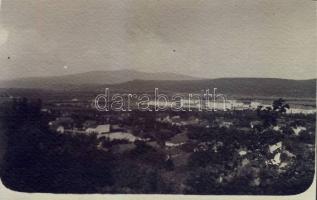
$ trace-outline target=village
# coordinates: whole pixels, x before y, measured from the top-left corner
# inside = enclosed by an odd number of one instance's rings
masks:
[[[163,174],[167,176],[169,180],[178,186],[177,190],[183,192],[187,190],[186,186],[178,183],[187,176],[181,172],[184,168],[205,166],[211,160],[216,163],[223,159],[230,169],[218,174],[216,179],[216,183],[226,185],[239,177],[250,176],[247,184],[256,188],[271,181],[260,176],[266,168],[273,169],[278,176],[282,176],[298,164],[299,160],[314,154],[315,120],[307,121],[314,115],[304,114],[282,114],[275,123],[267,125],[257,115],[256,109],[247,108],[228,111],[198,112],[177,112],[170,110],[162,112],[147,112],[137,111],[129,112],[95,113],[95,118],[84,120],[79,120],[75,113],[67,112],[49,122],[49,128],[57,134],[80,135],[89,135],[97,138],[96,147],[102,151],[111,152],[118,156],[124,155],[137,149],[140,143],[163,154],[162,161],[170,163],[172,169]],[[90,115],[85,111],[86,119]],[[220,156],[225,157],[215,161]]]
[[[9,115],[5,116],[7,129],[17,132],[10,136],[10,142],[19,143],[26,140],[25,152],[30,151],[29,147],[36,148],[27,155],[37,156],[29,160],[45,159],[50,158],[46,166],[33,173],[43,173],[43,177],[49,175],[57,185],[48,182],[45,188],[58,191],[63,187],[61,177],[54,175],[62,173],[57,169],[65,170],[74,182],[74,190],[82,184],[86,192],[112,193],[148,193],[221,194],[230,191],[234,194],[251,194],[255,193],[268,194],[275,194],[282,190],[290,194],[299,192],[310,184],[314,173],[315,125],[315,115],[308,112],[293,113],[288,111],[291,107],[281,98],[273,101],[271,105],[260,104],[252,101],[230,101],[234,106],[227,110],[217,109],[203,112],[191,105],[193,110],[189,112],[179,112],[171,109],[155,112],[146,112],[135,109],[129,112],[101,112],[95,109],[92,101],[81,101],[77,99],[44,102],[11,97],[6,95],[6,107]],[[99,170],[86,177],[84,183],[81,177],[82,170],[88,170],[89,163]],[[294,190],[292,185],[294,181],[303,185]],[[245,191],[238,187],[240,183],[248,186]],[[154,184],[150,186],[135,183],[138,181]],[[293,176],[290,182],[285,183],[286,176]],[[88,183],[92,181],[98,181],[94,186]],[[200,185],[207,185],[203,189]],[[99,180],[98,176],[105,177]],[[154,182],[149,181],[156,177]],[[37,168],[27,169],[33,171]],[[77,178],[73,176],[78,173]]]

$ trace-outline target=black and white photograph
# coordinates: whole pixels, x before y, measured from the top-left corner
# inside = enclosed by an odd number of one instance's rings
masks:
[[[0,0],[0,176],[1,182],[0,199],[19,199],[4,193],[65,195],[69,194],[81,196],[90,195],[171,195],[170,198],[217,196],[227,195],[254,198],[261,196],[275,198],[305,194],[315,188],[311,196],[306,196],[304,200],[314,200],[316,193],[315,169],[317,48],[316,1],[305,0],[65,0]]]

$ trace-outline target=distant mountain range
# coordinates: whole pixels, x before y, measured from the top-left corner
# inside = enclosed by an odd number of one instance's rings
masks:
[[[101,87],[97,87],[101,90],[107,87],[113,90],[118,90],[123,89],[127,91],[142,92],[153,92],[154,88],[159,88],[160,91],[169,92],[173,93],[177,92],[181,93],[194,92],[198,93],[203,90],[209,89],[212,93],[213,88],[217,88],[217,92],[231,96],[266,97],[284,97],[307,98],[316,98],[316,79],[304,80],[291,80],[287,79],[265,78],[218,78],[220,79],[196,80],[172,81],[156,81],[136,80],[114,85],[105,85]]]
[[[24,78],[1,82],[0,87],[5,88],[25,88],[42,89],[78,91],[89,91],[94,92],[103,90],[107,87],[113,90],[117,90],[135,92],[153,92],[154,88],[158,88],[162,91],[167,92],[199,92],[202,90],[217,88],[217,92],[229,95],[248,96],[277,97],[316,98],[316,79],[304,80],[296,80],[269,78],[230,78],[208,79],[201,79],[194,77],[172,73],[148,73],[131,70],[120,70],[118,71],[95,71],[84,73],[69,75],[49,77],[44,77]]]
[[[94,71],[82,73],[61,76],[39,77],[34,77],[22,78],[6,81],[2,81],[1,84],[7,87],[20,88],[39,88],[54,89],[56,87],[86,85],[114,84],[116,84],[136,80],[192,80],[199,79],[193,77],[179,74],[162,72],[163,73],[152,73],[142,72],[134,70],[118,70],[114,71]]]

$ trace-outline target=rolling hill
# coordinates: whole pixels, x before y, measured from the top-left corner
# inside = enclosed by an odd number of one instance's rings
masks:
[[[311,98],[316,99],[316,79],[302,80],[297,80],[270,78],[230,78],[208,79],[200,79],[189,76],[170,73],[148,73],[131,70],[120,70],[118,71],[94,71],[85,73],[61,76],[57,77],[47,77],[25,78],[7,81],[0,83],[2,88],[15,88],[51,90],[65,91],[88,92],[93,94],[102,91],[107,87],[114,91],[123,91],[131,93],[140,93],[142,92],[153,93],[154,88],[159,88],[160,91],[174,93],[189,92],[193,92],[197,93],[203,90],[217,88],[217,92],[232,96],[250,96],[273,97]]]
[[[138,92],[153,92],[155,88],[159,88],[159,91],[178,93],[185,92],[183,93],[194,92],[198,93],[209,88],[212,93],[213,88],[217,88],[217,92],[231,96],[251,96],[274,97],[283,97],[306,98],[316,98],[316,79],[304,80],[274,79],[276,78],[219,78],[221,79],[197,80],[173,81],[158,81],[136,80],[114,85],[104,85],[98,88],[102,90],[107,87],[113,90],[120,90]],[[94,86],[90,89],[93,90]]]
[[[83,85],[89,85],[112,84],[116,84],[136,80],[136,79],[143,80],[192,80],[199,79],[194,77],[172,73],[164,73],[166,72],[158,73],[153,73],[141,72],[133,70],[119,70],[115,71],[94,71],[82,73],[61,76],[39,77],[34,77],[22,78],[0,82],[1,87],[20,88],[30,88],[55,89],[66,87],[78,86]]]

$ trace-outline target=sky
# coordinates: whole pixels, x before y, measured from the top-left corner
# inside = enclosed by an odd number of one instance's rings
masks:
[[[112,70],[131,69],[148,72],[172,72],[206,78],[235,77],[266,77],[296,79],[305,79],[316,78],[316,29],[316,1],[306,0],[225,0],[88,0],[0,0],[0,79],[12,79],[20,77],[41,76],[51,76],[78,73],[99,70]]]

